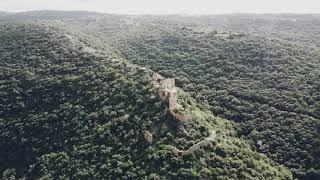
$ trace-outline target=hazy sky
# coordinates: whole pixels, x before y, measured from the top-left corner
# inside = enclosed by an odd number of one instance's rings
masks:
[[[18,11],[41,10],[82,10],[126,14],[212,14],[235,13],[320,13],[320,0],[0,0],[0,11]]]

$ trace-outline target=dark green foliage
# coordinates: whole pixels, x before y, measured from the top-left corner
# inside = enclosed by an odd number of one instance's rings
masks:
[[[117,154],[121,155],[120,162],[125,162],[129,159],[136,161],[133,157],[138,158],[146,145],[143,140],[142,132],[163,118],[165,106],[159,99],[149,98],[156,91],[142,72],[126,64],[105,60],[100,57],[89,54],[83,51],[78,51],[65,36],[59,35],[58,30],[50,27],[28,26],[1,28],[2,55],[1,68],[1,94],[0,98],[1,120],[0,126],[1,132],[1,146],[0,157],[1,171],[11,167],[17,168],[20,174],[26,173],[28,169],[32,171],[31,175],[38,171],[48,173],[52,171],[63,170],[68,172],[57,173],[69,177],[91,177],[95,175],[83,170],[91,165],[102,166],[97,162],[110,158]],[[104,172],[109,176],[117,173]],[[52,177],[58,177],[54,172]],[[75,166],[70,169],[66,166]],[[121,170],[125,171],[126,166]],[[45,167],[47,162],[49,167]]]

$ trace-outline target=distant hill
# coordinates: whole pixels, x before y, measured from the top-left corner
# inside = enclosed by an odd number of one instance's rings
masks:
[[[181,18],[181,21],[186,21],[195,23],[200,24],[204,24],[216,29],[218,29],[236,32],[242,32],[258,34],[274,38],[280,38],[288,41],[295,42],[299,44],[303,43],[306,45],[310,46],[310,43],[320,47],[320,35],[319,31],[320,27],[320,14],[306,14],[302,15],[296,14],[233,14],[231,15],[221,15],[216,16],[212,15],[195,17]]]
[[[12,13],[8,13],[6,12],[0,13],[0,23],[1,21],[12,22],[23,22],[27,21],[46,20],[52,20],[73,19],[77,19],[93,17],[108,15],[94,12],[78,11],[62,11],[46,10],[44,11],[33,11],[29,12],[29,11],[24,12]]]

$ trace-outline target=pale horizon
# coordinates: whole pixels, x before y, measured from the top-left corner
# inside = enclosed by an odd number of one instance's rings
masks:
[[[144,14],[151,14],[162,15],[171,14],[194,15],[204,15],[235,14],[320,14],[320,3],[316,0],[263,0],[259,1],[255,0],[225,0],[221,1],[215,0],[167,0],[137,0],[133,1],[119,0],[71,0],[67,1],[63,0],[55,0],[54,2],[49,0],[0,0],[0,11],[13,12],[40,11],[48,10],[63,11],[84,11],[115,14],[131,14],[135,15]]]

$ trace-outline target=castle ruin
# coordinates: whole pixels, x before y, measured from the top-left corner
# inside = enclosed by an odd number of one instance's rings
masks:
[[[159,91],[159,93],[160,97],[161,97],[167,101],[168,101],[169,110],[173,110],[177,108],[177,91],[175,85],[175,80],[173,79],[165,79],[161,81],[161,87]]]
[[[175,80],[172,78],[168,79],[165,79],[161,81],[161,85],[159,92],[159,96],[168,102],[168,107],[171,114],[175,119],[179,121],[184,122],[190,119],[191,118],[190,115],[184,113],[176,112],[177,106],[177,89],[175,86]]]

